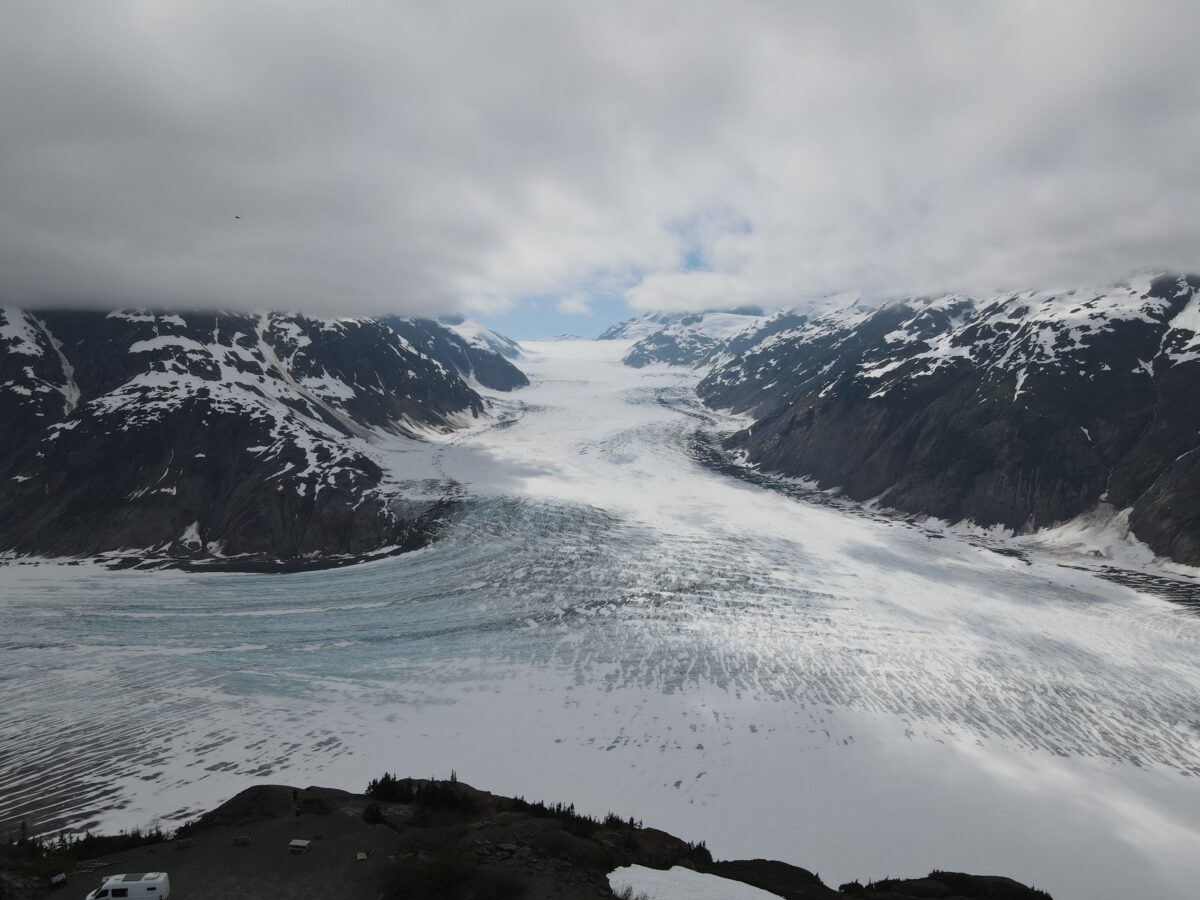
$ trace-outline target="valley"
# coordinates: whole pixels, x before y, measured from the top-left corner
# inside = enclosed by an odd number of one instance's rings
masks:
[[[1129,578],[1118,584],[1095,562],[1036,546],[1011,547],[921,525],[734,476],[702,451],[746,426],[746,419],[705,409],[693,395],[700,371],[620,364],[631,340],[530,343],[521,365],[532,385],[512,394],[481,390],[493,412],[469,428],[417,442],[397,434],[370,445],[381,484],[411,498],[452,496],[458,500],[437,541],[411,553],[350,567],[266,577],[234,573],[111,571],[94,564],[10,560],[0,570],[3,706],[0,710],[0,821],[9,829],[24,818],[39,829],[176,825],[253,783],[323,784],[355,790],[383,769],[463,778],[507,794],[574,801],[584,812],[642,817],[686,839],[704,839],[717,856],[767,856],[817,868],[827,883],[946,868],[1011,875],[1066,900],[1127,895],[1187,899],[1200,874],[1194,848],[1200,837],[1200,617]]]

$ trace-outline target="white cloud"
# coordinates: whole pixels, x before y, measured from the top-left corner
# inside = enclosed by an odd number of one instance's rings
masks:
[[[644,278],[626,293],[631,308],[647,311],[680,311],[728,308],[745,305],[755,301],[753,286],[733,274],[707,271],[688,271],[673,273],[653,273]]]
[[[572,296],[598,284],[638,306],[703,307],[722,295],[770,306],[836,290],[888,293],[1109,280],[1145,265],[1195,269],[1200,236],[1200,85],[1193,53],[1200,6],[1189,0],[1100,5],[1086,0],[977,2],[707,3],[365,3],[351,16],[310,0],[158,2],[115,0],[101,4],[12,3],[0,39],[0,302],[304,307],[328,311],[505,309],[529,296]]]
[[[582,294],[577,292],[562,297],[556,304],[556,308],[560,313],[574,315],[591,316],[593,312],[589,304],[587,297]]]

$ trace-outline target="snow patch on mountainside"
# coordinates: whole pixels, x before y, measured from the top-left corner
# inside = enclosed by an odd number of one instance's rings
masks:
[[[1194,400],[1200,377],[1200,276],[1145,276],[1111,287],[1011,292],[983,298],[948,295],[809,313],[781,310],[752,332],[735,337],[697,389],[711,409],[752,413],[756,421],[729,441],[767,471],[810,477],[859,501],[874,497],[890,508],[955,520],[997,524],[1025,533],[1076,518],[1103,501],[1128,509],[1129,528],[1159,554],[1185,563],[1200,563],[1200,520],[1192,501],[1200,487],[1200,417]]]
[[[425,319],[316,318],[294,314],[47,311],[38,318],[17,310],[3,310],[0,349],[0,414],[10,426],[0,440],[0,473],[11,487],[0,499],[0,543],[27,553],[66,554],[150,550],[204,555],[211,546],[284,558],[301,546],[305,557],[320,557],[326,543],[344,558],[378,545],[401,546],[418,540],[405,524],[431,505],[406,506],[408,520],[396,515],[395,480],[383,472],[393,454],[372,449],[378,443],[414,442],[491,419],[490,404],[475,387],[506,391],[527,381],[499,352],[470,344],[449,328]],[[195,521],[196,541],[186,528]]]
[[[651,312],[617,323],[605,330],[597,340],[639,340],[670,326],[684,324],[689,330],[715,338],[728,338],[764,316],[763,311],[756,307],[740,307],[735,309],[713,310],[696,313],[673,313]]]
[[[969,363],[997,377],[1016,375],[1015,401],[1022,395],[1024,383],[1032,373],[1077,370],[1090,378],[1088,352],[1097,339],[1133,322],[1164,330],[1161,353],[1175,363],[1200,356],[1200,298],[1181,278],[1175,298],[1150,293],[1153,278],[1147,276],[1111,287],[1012,292],[979,298],[953,294],[930,298],[913,298],[871,306],[859,304],[816,314],[792,308],[775,313],[746,335],[745,345],[713,375],[722,384],[764,379],[764,368],[779,364],[772,356],[773,349],[825,342],[832,350],[854,336],[867,320],[886,313],[898,321],[876,346],[868,347],[853,368],[852,377],[871,383],[874,398],[959,363]],[[1136,368],[1154,378],[1152,360],[1138,360]],[[1176,298],[1191,295],[1185,307],[1171,317]],[[1099,361],[1095,371],[1110,371],[1106,360]]]
[[[750,332],[765,320],[760,310],[743,309],[734,311],[719,311],[691,314],[652,314],[618,325],[606,332],[606,340],[637,338],[624,359],[625,364],[634,367],[658,364],[693,367],[711,364],[718,359],[737,336]]]
[[[906,314],[900,324],[883,338],[892,350],[875,352],[861,360],[858,377],[879,381],[876,397],[915,378],[926,377],[962,360],[996,373],[1019,373],[1014,400],[1021,396],[1021,385],[1033,371],[1071,367],[1098,335],[1112,331],[1121,322],[1161,323],[1169,308],[1168,300],[1148,296],[1149,279],[1112,288],[1017,292],[986,298],[970,298],[959,295],[913,299],[890,305]],[[767,339],[775,343],[804,340],[819,332],[854,328],[874,310],[864,310],[855,315],[822,316]]]
[[[1170,322],[1170,331],[1164,341],[1164,352],[1174,365],[1200,359],[1200,292],[1196,292],[1190,299],[1185,307]],[[1169,342],[1175,346],[1167,347]]]
[[[439,323],[452,330],[474,347],[497,353],[509,359],[518,359],[523,355],[519,344],[478,322],[461,316],[445,316],[439,319]]]
[[[43,349],[38,339],[38,331],[31,321],[31,317],[22,310],[4,310],[0,319],[0,340],[3,351],[32,356],[42,356]]]
[[[615,892],[629,889],[635,897],[644,896],[653,900],[777,900],[779,896],[744,883],[710,874],[704,874],[679,866],[666,870],[653,869],[638,865],[620,867],[609,874],[608,881]]]
[[[1200,576],[1200,567],[1179,563],[1155,553],[1148,545],[1133,534],[1130,524],[1131,508],[1118,510],[1106,503],[1102,503],[1077,517],[1059,525],[1049,526],[1027,535],[1016,536],[1011,539],[1014,546],[1050,553],[1102,561],[1121,568],[1158,574],[1165,572],[1193,579]]]

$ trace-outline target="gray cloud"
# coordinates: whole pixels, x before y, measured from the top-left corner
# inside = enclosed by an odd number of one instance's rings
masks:
[[[875,294],[1108,281],[1143,267],[1196,268],[1200,233],[1200,76],[1194,50],[1200,7],[1190,0],[1117,4],[1087,2],[585,3],[361,3],[346,9],[310,2],[18,2],[9,5],[0,42],[0,301],[21,304],[71,303],[297,307],[328,312],[500,309],[529,296],[560,296],[581,307],[590,291],[624,296],[636,308],[693,308],[726,303],[789,303],[836,290]]]

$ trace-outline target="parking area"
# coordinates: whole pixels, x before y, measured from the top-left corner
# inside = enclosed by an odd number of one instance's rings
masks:
[[[172,900],[211,900],[218,897],[230,900],[275,900],[283,896],[300,900],[325,900],[332,896],[371,898],[379,895],[380,870],[398,850],[400,838],[390,827],[369,825],[351,811],[339,811],[329,815],[302,815],[213,829],[198,834],[186,841],[141,848],[109,857],[88,876],[75,876],[62,894],[81,897],[109,875],[128,872],[165,871],[170,875]],[[306,853],[289,852],[289,844],[296,839],[310,841]]]

